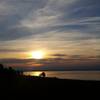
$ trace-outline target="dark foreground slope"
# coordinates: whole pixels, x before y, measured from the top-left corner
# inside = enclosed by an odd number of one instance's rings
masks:
[[[37,94],[37,97],[40,96],[44,97],[49,96],[47,97],[55,96],[59,97],[60,96],[65,97],[63,96],[68,97],[70,93],[73,96],[75,93],[77,97],[81,92],[81,96],[82,94],[84,98],[85,95],[89,95],[90,92],[93,93],[89,96],[92,96],[92,94],[96,93],[97,97],[98,95],[99,97],[98,92],[99,94],[98,90],[100,90],[100,81],[89,81],[73,80],[68,80],[53,78],[47,78],[35,77],[19,75],[15,75],[17,76],[6,76],[0,77],[0,91],[2,92],[1,95],[7,95],[7,94],[12,97],[12,96],[16,95],[16,97],[35,97]]]

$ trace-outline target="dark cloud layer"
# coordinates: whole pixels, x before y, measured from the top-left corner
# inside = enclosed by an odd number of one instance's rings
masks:
[[[0,63],[2,63],[8,67],[10,66],[15,68],[19,68],[25,70],[25,69],[30,70],[30,69],[33,70],[100,70],[100,63],[99,61],[100,59],[87,59],[89,60],[85,59],[82,60],[78,59],[72,59],[74,60],[70,59],[60,59],[55,58],[51,59],[48,59],[50,60],[46,59],[38,61],[34,59],[0,59]],[[41,66],[39,67],[36,66],[36,64],[41,64]],[[63,67],[62,65],[63,62]]]
[[[51,56],[53,56],[59,58],[60,57],[64,57],[68,55],[62,54],[55,54]]]
[[[9,53],[16,52],[14,53],[19,52],[23,52],[27,50],[22,50],[10,49],[0,49],[0,53],[7,53],[7,52]]]

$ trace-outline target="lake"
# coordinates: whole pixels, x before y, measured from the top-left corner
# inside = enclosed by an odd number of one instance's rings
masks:
[[[86,80],[100,80],[100,71],[28,71],[23,73],[24,75],[33,76],[38,76],[41,74],[39,73],[45,72],[46,73],[46,77],[55,77],[63,79],[73,79]]]

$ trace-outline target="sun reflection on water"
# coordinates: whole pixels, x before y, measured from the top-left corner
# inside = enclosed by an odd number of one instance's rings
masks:
[[[25,72],[24,75],[31,76],[39,76],[41,73],[41,71],[33,71],[31,72]]]

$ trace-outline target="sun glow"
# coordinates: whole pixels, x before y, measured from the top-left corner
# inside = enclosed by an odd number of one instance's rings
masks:
[[[45,55],[43,51],[33,51],[31,55],[32,55],[32,58],[37,59],[43,59]]]

